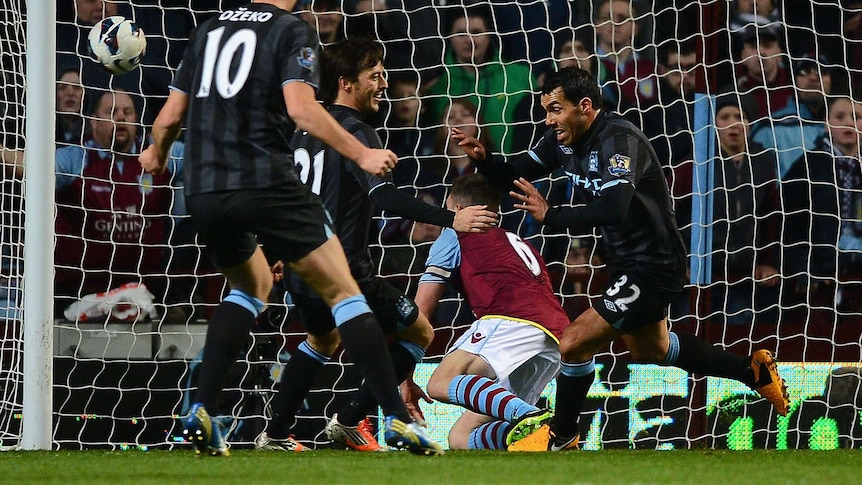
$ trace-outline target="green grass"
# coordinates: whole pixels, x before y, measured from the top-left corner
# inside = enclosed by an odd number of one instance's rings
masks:
[[[169,451],[96,451],[12,452],[0,453],[0,484],[126,485],[235,484],[251,485],[280,484],[314,485],[359,484],[435,485],[444,484],[568,484],[581,483],[604,484],[627,483],[660,484],[838,484],[857,483],[862,465],[862,454],[857,450],[818,451],[680,451],[605,450],[597,452],[575,452],[528,454],[482,451],[449,452],[443,457],[419,457],[405,453],[368,454],[329,450],[301,453],[261,452],[237,450],[228,458],[194,457],[190,450]]]

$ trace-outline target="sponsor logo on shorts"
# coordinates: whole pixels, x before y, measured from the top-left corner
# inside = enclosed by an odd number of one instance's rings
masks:
[[[612,302],[606,299],[604,299],[604,304],[607,309],[613,312],[617,312],[617,308],[615,304]]]
[[[478,332],[474,332],[471,336],[471,344],[475,344],[486,338],[486,335],[484,335],[480,332],[476,331]]]

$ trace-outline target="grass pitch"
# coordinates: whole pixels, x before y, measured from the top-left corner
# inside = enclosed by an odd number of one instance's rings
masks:
[[[359,484],[429,485],[452,484],[635,484],[786,484],[831,484],[858,483],[862,462],[862,454],[857,450],[813,451],[761,451],[738,452],[705,450],[687,451],[604,450],[597,452],[577,452],[512,454],[488,451],[452,451],[441,457],[418,457],[405,452],[367,453],[327,450],[302,453],[262,452],[236,449],[229,458],[195,457],[190,450],[154,451],[96,451],[12,452],[0,453],[0,484],[127,485],[203,484],[208,485],[235,484],[251,485],[280,484],[314,485]]]

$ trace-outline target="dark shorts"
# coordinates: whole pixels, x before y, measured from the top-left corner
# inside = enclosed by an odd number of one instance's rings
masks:
[[[413,301],[384,279],[377,277],[372,277],[358,282],[361,290],[381,326],[384,334],[392,335],[414,323],[418,317],[419,310]],[[330,308],[306,286],[293,276],[288,284],[288,289],[301,319],[308,333],[315,335],[325,335],[336,327]]]
[[[245,262],[253,254],[259,243],[265,245],[269,258],[290,262],[298,260],[323,244],[334,234],[330,220],[319,199],[300,183],[296,182],[276,187],[253,190],[226,191],[191,195],[186,197],[188,211],[201,240],[206,245],[217,268],[226,268]]]
[[[669,305],[684,288],[684,272],[655,268],[644,267],[636,269],[611,269],[609,288],[592,304],[596,311],[614,327],[624,332],[630,331],[644,325],[654,324],[667,317]]]

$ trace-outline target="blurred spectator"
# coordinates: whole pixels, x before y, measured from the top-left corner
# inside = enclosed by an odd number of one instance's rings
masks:
[[[494,143],[488,145],[509,154],[514,147],[516,129],[519,124],[516,118],[516,111],[522,99],[531,97],[536,88],[536,82],[529,67],[521,62],[508,63],[502,61],[496,36],[491,30],[492,24],[486,11],[477,7],[458,10],[458,14],[453,16],[447,33],[450,37],[444,63],[444,73],[427,89],[427,119],[435,121],[441,119],[454,98],[466,96],[475,104],[487,123],[484,127],[489,131]]]
[[[431,188],[436,185],[438,189],[428,191],[434,194],[436,200],[444,201],[448,195],[448,188],[455,179],[462,175],[475,172],[475,165],[466,154],[463,149],[451,140],[450,133],[452,128],[458,128],[469,136],[475,137],[485,142],[491,142],[491,133],[480,114],[476,105],[468,98],[456,98],[451,100],[446,115],[441,120],[441,124],[435,131],[434,143],[432,152],[434,156],[426,162],[422,162],[424,175],[420,173],[419,179],[428,182],[418,185]],[[443,187],[441,183],[447,188],[443,191],[438,190]]]
[[[599,63],[596,55],[594,46],[595,38],[595,33],[591,25],[587,24],[571,31],[567,29],[563,31],[563,35],[557,36],[556,48],[554,53],[555,67],[556,70],[571,66],[576,66],[593,74],[598,78]]]
[[[625,116],[642,129],[647,127],[639,115],[640,111],[655,104],[658,99],[656,67],[652,59],[646,54],[646,50],[638,48],[637,42],[641,35],[652,38],[651,24],[647,15],[642,15],[636,4],[625,0],[601,0],[594,11],[593,22],[595,26],[596,42],[595,50],[601,64],[599,79],[606,107]]]
[[[796,88],[796,96],[789,98],[787,105],[773,113],[770,117],[759,122],[753,132],[752,139],[766,148],[776,150],[779,164],[779,176],[784,177],[793,162],[800,158],[803,152],[813,149],[818,139],[825,133],[826,105],[826,96],[832,92],[832,75],[826,60],[812,53],[793,62],[793,71]]]
[[[429,197],[432,204],[442,206],[448,195],[448,190],[455,178],[465,174],[475,172],[475,166],[462,149],[449,137],[451,128],[456,127],[469,134],[486,142],[491,142],[489,132],[478,117],[476,105],[466,98],[457,98],[452,101],[445,117],[441,119],[433,134],[433,144],[430,156],[401,159],[393,171],[393,178],[397,187],[411,186],[415,189],[417,196],[421,198]],[[412,230],[413,222],[402,219],[389,219],[385,224],[381,237],[387,241],[407,241]]]
[[[857,99],[862,97],[862,55],[862,0],[843,0],[841,3],[843,24],[842,35],[837,37],[844,41],[841,51],[846,53],[845,58],[850,75],[850,85],[855,91],[848,91]]]
[[[780,220],[781,210],[774,154],[748,139],[751,114],[754,108],[748,99],[738,97],[734,92],[717,96],[715,122],[718,138],[719,152],[714,164],[713,235],[712,272],[715,285],[712,293],[714,310],[730,324],[773,323],[777,321]]]
[[[739,65],[734,89],[740,93],[750,95],[756,102],[758,108],[750,122],[756,122],[787,105],[789,100],[794,94],[791,77],[786,66],[786,56],[782,47],[778,29],[773,26],[760,27],[751,24],[740,32],[741,44],[737,58]],[[729,90],[725,87],[722,91]]]
[[[750,25],[758,25],[763,26],[779,22],[779,12],[774,0],[736,0],[733,7],[732,16],[729,22],[729,26],[732,32],[739,31]]]
[[[513,2],[509,0],[491,0],[496,29],[501,37],[501,54],[508,59],[527,60],[535,70],[534,74],[552,69],[550,54],[556,49],[552,33],[583,24],[576,2],[561,0],[550,0]]]
[[[830,306],[836,295],[835,277],[857,281],[853,286],[846,285],[838,296],[844,306],[855,302],[855,311],[860,311],[862,298],[858,281],[862,273],[862,171],[860,147],[862,132],[862,104],[845,95],[832,97],[828,101],[827,133],[819,138],[814,149],[806,151],[787,173],[783,186],[786,221],[783,243],[786,255],[785,273],[794,283],[796,293],[812,303]]]
[[[302,0],[296,3],[294,10],[299,12],[300,18],[316,30],[322,46],[338,42],[345,38],[343,21],[344,17],[342,9],[341,2],[334,0]]]
[[[347,37],[367,37],[376,38],[385,44],[385,64],[390,72],[402,72],[408,70],[419,73],[423,84],[437,76],[444,46],[444,41],[440,35],[441,28],[439,12],[434,4],[425,0],[361,0],[354,2],[344,2]]]
[[[389,86],[386,91],[389,102],[389,112],[386,118],[386,127],[381,137],[386,147],[396,153],[399,158],[406,157],[419,157],[428,155],[432,152],[433,135],[430,131],[419,127],[418,123],[421,117],[421,102],[419,96],[419,78],[413,71],[391,74],[388,79]],[[407,185],[412,185],[412,180],[404,181]],[[397,167],[394,173],[397,180],[398,172]],[[395,184],[399,185],[398,179]]]
[[[180,183],[183,147],[180,142],[173,146],[167,172],[161,175],[152,175],[143,171],[138,161],[142,140],[137,135],[137,113],[131,96],[124,92],[107,92],[95,99],[90,121],[91,133],[81,146],[67,146],[57,149],[55,158],[57,206],[55,260],[55,312],[60,316],[65,307],[87,294],[106,291],[129,282],[144,282],[153,294],[162,299],[166,290],[165,251],[167,244],[167,229],[172,221],[171,214],[175,202],[172,186]],[[18,177],[23,175],[23,153],[2,150],[4,164],[13,159]]]
[[[58,72],[56,95],[56,120],[55,141],[58,147],[71,144],[80,145],[85,135],[85,125],[83,115],[83,96],[84,92],[77,69],[73,67],[59,68]]]
[[[661,119],[655,121],[665,132],[666,136],[657,136],[651,140],[660,162],[664,163],[670,191],[673,199],[677,225],[680,229],[686,246],[690,248],[690,237],[692,201],[691,194],[692,187],[691,180],[693,157],[694,118],[693,105],[696,86],[696,71],[698,64],[696,45],[693,40],[679,43],[671,40],[660,46],[657,71],[660,75],[659,86],[659,97],[661,109]]]
[[[550,69],[543,70],[538,74],[537,84],[540,88],[547,73],[555,71],[570,66],[575,66],[594,74],[598,80],[600,64],[594,50],[595,33],[591,25],[587,24],[574,29],[563,29],[555,36],[553,58],[554,62]],[[525,126],[519,129],[514,147],[516,151],[527,149],[540,139],[545,130],[544,121],[546,114],[540,102],[541,93],[537,92],[533,96],[524,98],[518,108],[517,119],[533,119],[533,126]]]

